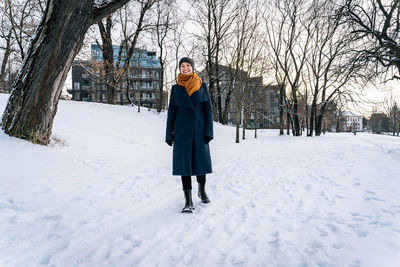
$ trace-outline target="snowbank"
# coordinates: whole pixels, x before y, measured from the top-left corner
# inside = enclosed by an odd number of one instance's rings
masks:
[[[180,178],[171,176],[172,149],[164,143],[166,115],[143,109],[141,113],[130,107],[68,101],[60,101],[52,133],[59,140],[46,147],[9,137],[0,130],[0,266],[244,266],[397,266],[400,261],[400,138],[365,134],[330,134],[320,137],[307,138],[279,137],[276,130],[260,130],[258,140],[254,139],[251,131],[247,132],[248,139],[238,144],[234,143],[234,128],[215,124],[215,138],[211,144],[214,173],[207,177],[207,191],[212,203],[205,205],[194,195],[196,211],[191,215],[179,213],[184,204]],[[8,95],[0,94],[0,113],[4,110]]]

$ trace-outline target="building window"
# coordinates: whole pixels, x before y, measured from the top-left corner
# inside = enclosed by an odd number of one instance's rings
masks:
[[[80,97],[80,93],[78,92],[76,93],[75,94],[75,100],[79,100],[77,101],[81,100]]]
[[[74,85],[74,90],[80,90],[80,83],[79,82],[75,82]]]

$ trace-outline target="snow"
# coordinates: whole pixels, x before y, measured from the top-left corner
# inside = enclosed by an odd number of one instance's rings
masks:
[[[142,108],[140,114],[132,107],[69,101],[60,101],[52,133],[59,141],[47,146],[34,145],[26,141],[9,137],[0,130],[0,266],[263,266],[400,266],[400,138],[365,134],[328,134],[324,136],[308,138],[304,137],[278,136],[277,130],[262,130],[255,140],[252,131],[247,131],[247,139],[238,144],[234,143],[235,129],[215,123],[215,139],[210,143],[214,173],[207,176],[207,191],[212,203],[205,205],[194,195],[195,210],[193,214],[181,214],[183,199],[180,178],[171,175],[172,149],[164,143],[166,115]],[[8,96],[0,93],[0,111],[4,110]],[[194,194],[198,188],[193,178]]]
[[[114,1],[112,0],[94,0],[94,6],[95,8],[99,8],[103,7],[108,4]]]

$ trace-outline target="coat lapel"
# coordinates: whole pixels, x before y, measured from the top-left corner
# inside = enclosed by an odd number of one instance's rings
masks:
[[[199,104],[197,103],[205,102],[209,101],[208,94],[208,93],[204,92],[207,90],[203,83],[202,84],[200,88],[200,89],[195,92],[189,97],[189,96],[185,88],[185,87],[175,84],[176,88],[175,93],[176,91],[175,100],[175,105],[178,106],[190,108],[194,109],[194,105]]]
[[[185,87],[175,84],[176,88],[175,93],[176,91],[175,100],[175,105],[177,106],[190,108],[194,109],[192,102],[185,88]]]
[[[192,104],[195,105],[202,102],[206,102],[209,101],[208,96],[208,95],[205,91],[207,90],[203,83],[202,84],[199,90],[193,93],[190,97]]]

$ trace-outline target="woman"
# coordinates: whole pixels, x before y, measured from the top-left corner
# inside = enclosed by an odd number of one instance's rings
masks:
[[[210,201],[205,191],[206,174],[212,172],[211,160],[209,148],[209,143],[213,138],[213,130],[212,109],[209,95],[207,87],[194,71],[194,61],[188,57],[184,57],[179,62],[180,72],[178,75],[178,83],[172,86],[169,104],[166,132],[166,143],[171,146],[173,145],[173,175],[180,175],[182,180],[183,189],[185,198],[185,205],[181,213],[191,213],[194,208],[191,193],[192,188],[191,183],[191,176],[196,174],[198,185],[198,195],[203,203],[209,203]]]

